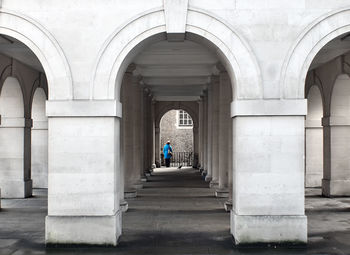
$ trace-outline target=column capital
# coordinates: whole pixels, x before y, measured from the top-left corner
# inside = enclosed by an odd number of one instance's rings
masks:
[[[212,85],[214,83],[219,83],[220,81],[220,76],[218,75],[212,75],[211,77],[211,81]]]
[[[63,101],[48,100],[46,103],[46,115],[49,117],[122,117],[122,106],[120,102],[116,100],[61,100]]]
[[[127,68],[125,72],[125,73],[130,74],[132,74],[136,69],[136,64],[132,63],[127,67]]]
[[[322,118],[322,126],[350,126],[350,118],[347,116],[326,116]]]
[[[220,73],[226,73],[227,72],[225,66],[220,62],[218,62],[215,67],[216,67],[216,68],[219,72]]]

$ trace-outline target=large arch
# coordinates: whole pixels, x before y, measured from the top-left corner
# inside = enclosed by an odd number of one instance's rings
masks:
[[[304,98],[305,79],[310,66],[317,53],[329,42],[339,36],[350,31],[350,8],[344,8],[339,10],[333,11],[322,16],[316,20],[304,30],[298,38],[295,44],[290,49],[284,62],[281,74],[282,89],[281,90],[281,98],[290,99],[299,99]]]
[[[107,40],[100,51],[95,66],[95,71],[92,78],[91,90],[91,99],[114,99],[119,100],[120,94],[121,81],[126,69],[133,59],[143,47],[155,42],[165,39],[166,24],[163,7],[147,11],[132,19],[114,32]],[[260,70],[256,61],[248,45],[242,37],[232,27],[212,14],[200,9],[189,8],[187,14],[186,26],[185,30],[191,40],[204,39],[205,44],[209,45],[215,49],[226,69],[230,75],[234,99],[257,99],[262,98],[262,86]]]
[[[72,80],[70,68],[67,60],[63,52],[58,43],[52,35],[41,25],[27,16],[12,11],[1,9],[0,16],[0,34],[8,35],[22,42],[36,55],[43,67],[48,81],[50,94],[49,99],[52,100],[66,100],[73,99]]]

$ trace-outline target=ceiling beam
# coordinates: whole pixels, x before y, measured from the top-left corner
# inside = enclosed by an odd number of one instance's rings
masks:
[[[157,101],[197,101],[201,98],[198,96],[156,96],[153,98]]]
[[[143,82],[148,85],[155,86],[170,86],[197,85],[201,85],[210,83],[211,79],[211,76],[200,76],[194,77],[196,76],[190,77],[156,77],[152,76],[154,77],[145,77],[143,78]]]

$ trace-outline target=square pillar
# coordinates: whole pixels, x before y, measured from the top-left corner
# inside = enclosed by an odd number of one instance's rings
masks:
[[[212,129],[213,115],[212,117],[213,110],[212,112],[213,104],[213,90],[212,85],[209,85],[208,90],[207,89],[208,93],[207,99],[208,97],[207,104],[207,109],[206,113],[207,115],[206,119],[207,123],[207,132],[206,136],[207,147],[206,152],[207,156],[207,173],[205,179],[205,181],[210,182],[212,179],[212,160],[213,150],[212,135],[213,131]]]
[[[212,179],[210,183],[210,187],[217,188],[219,184],[219,137],[220,105],[220,81],[219,76],[212,76],[212,85],[211,83],[213,95],[212,96],[212,111],[211,115],[212,117],[212,121],[210,122],[212,126],[212,136],[211,140],[212,146],[212,151],[211,155],[212,161],[211,166],[212,164]]]
[[[48,213],[46,220],[45,239],[47,244],[78,244],[101,245],[117,245],[121,230],[121,213],[119,205],[120,191],[118,187],[120,175],[120,128],[121,104],[113,100],[100,101],[48,101],[46,106],[48,118],[49,132],[49,162]]]
[[[231,115],[233,119],[233,169],[232,174],[233,180],[231,222],[231,233],[234,237],[235,243],[239,245],[257,243],[307,243],[307,221],[304,208],[304,116],[306,112],[306,100],[238,100],[231,103]]]

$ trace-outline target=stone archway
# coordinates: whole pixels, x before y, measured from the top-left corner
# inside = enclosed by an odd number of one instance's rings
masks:
[[[44,27],[25,15],[2,9],[0,15],[0,34],[8,35],[22,42],[37,56],[45,71],[47,77],[50,94],[49,97],[50,100],[69,100],[73,99],[72,81],[70,68],[67,60],[57,41]]]
[[[135,55],[146,46],[150,44],[166,38],[165,33],[167,32],[168,20],[165,16],[163,8],[142,13],[118,29],[109,37],[100,51],[95,67],[95,72],[92,78],[91,90],[91,99],[112,99],[119,100],[121,83],[124,73]],[[229,26],[214,15],[198,9],[186,9],[187,15],[185,15],[185,30],[180,33],[187,33],[192,40],[201,40],[206,44],[214,48],[229,74],[231,79],[233,99],[258,99],[262,98],[262,85],[260,71],[257,63],[249,48],[248,43],[239,35],[235,29]]]
[[[330,41],[339,36],[350,31],[350,11],[347,7],[327,14],[321,17],[314,22],[303,31],[295,43],[290,49],[285,60],[281,75],[282,88],[281,89],[281,98],[288,99],[300,99],[304,98],[305,82],[308,70],[317,53]]]

